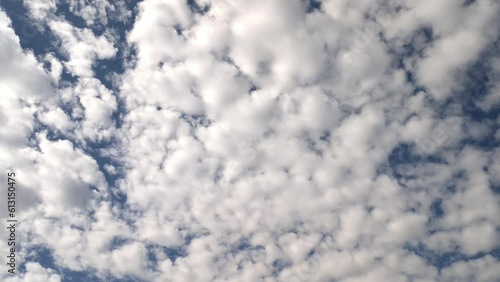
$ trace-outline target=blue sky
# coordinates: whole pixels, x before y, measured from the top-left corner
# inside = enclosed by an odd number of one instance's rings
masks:
[[[18,274],[1,273],[1,281],[480,281],[500,280],[500,38],[500,4],[494,0],[468,1],[353,1],[335,0],[313,1],[292,0],[242,1],[238,0],[146,1],[17,0],[0,2],[0,88],[4,97],[0,105],[0,167],[18,174]],[[7,211],[0,211],[0,218],[6,219]],[[0,246],[8,251],[5,239]]]

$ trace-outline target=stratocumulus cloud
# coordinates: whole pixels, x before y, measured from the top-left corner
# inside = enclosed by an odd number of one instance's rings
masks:
[[[16,173],[16,275],[2,270],[1,281],[175,281],[492,281],[500,281],[500,2],[493,0],[462,1],[338,0],[224,0],[64,1],[14,0],[0,3],[0,92],[0,161],[2,186],[8,187],[7,171]],[[7,209],[1,209],[0,216],[4,224],[11,217]],[[11,245],[2,238],[0,249],[7,254]],[[0,194],[1,203],[7,203],[7,189]],[[7,238],[9,230],[1,228],[0,237]]]

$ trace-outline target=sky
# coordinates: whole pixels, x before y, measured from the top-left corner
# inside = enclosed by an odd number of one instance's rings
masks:
[[[16,173],[16,275],[7,272],[8,230],[0,227],[1,282],[109,281],[197,282],[220,281],[349,282],[500,281],[500,2],[493,0],[152,0],[139,1],[123,0],[0,0],[0,175],[2,208],[7,201],[7,172]],[[5,225],[9,217],[7,208],[0,209],[0,221]]]

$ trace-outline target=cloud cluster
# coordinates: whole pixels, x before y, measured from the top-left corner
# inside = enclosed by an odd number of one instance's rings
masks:
[[[0,109],[0,167],[20,173],[20,259],[26,264],[17,277],[1,276],[6,281],[63,281],[91,274],[93,280],[154,281],[496,281],[500,275],[499,135],[500,55],[499,43],[500,5],[494,1],[355,1],[333,0],[313,1],[291,0],[254,1],[220,0],[176,1],[144,0],[131,11],[117,3],[69,1],[69,16],[56,12],[61,3],[25,0],[30,16],[53,35],[53,49],[39,55],[23,49],[6,13],[0,11],[0,55],[7,68],[0,72],[0,89],[6,93]],[[40,247],[49,251],[49,258],[35,260],[34,255]],[[96,68],[105,63],[114,74],[105,77]],[[85,27],[72,22],[73,16],[84,20]],[[113,26],[105,33],[98,25]],[[120,68],[109,62],[121,61]]]

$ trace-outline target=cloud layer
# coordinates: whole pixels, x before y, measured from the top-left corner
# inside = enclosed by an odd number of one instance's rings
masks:
[[[497,281],[500,276],[500,195],[500,115],[500,4],[492,0],[470,1],[378,1],[224,0],[172,1],[146,0],[139,3],[112,1],[26,1],[0,11],[0,57],[5,66],[0,71],[0,88],[5,95],[0,105],[0,167],[18,174],[19,260],[23,263],[15,277],[2,272],[2,281],[435,281]],[[28,32],[20,11],[38,27]],[[36,34],[49,40],[44,49]],[[8,250],[4,239],[0,241],[0,249]],[[6,202],[6,193],[1,193],[0,201]],[[7,217],[6,211],[0,211],[2,221]]]

